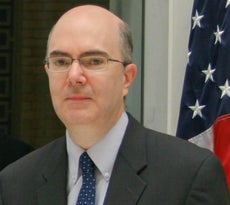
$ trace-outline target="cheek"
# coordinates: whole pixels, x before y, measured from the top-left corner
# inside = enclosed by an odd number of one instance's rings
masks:
[[[108,101],[118,101],[122,99],[124,91],[123,84],[121,76],[111,76],[108,81],[104,84],[102,89],[104,90],[104,97],[107,98]]]
[[[62,80],[58,78],[54,78],[53,76],[51,77],[49,77],[49,84],[50,94],[53,101],[59,96],[60,96],[62,92],[61,92],[63,84]]]
[[[56,82],[51,79],[50,81],[49,79],[49,85],[51,96],[53,96],[57,94],[58,92],[58,87],[56,86],[58,86]]]

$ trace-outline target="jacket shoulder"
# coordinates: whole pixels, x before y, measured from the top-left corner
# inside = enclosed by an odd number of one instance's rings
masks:
[[[0,172],[0,177],[2,176],[6,176],[11,175],[11,176],[15,175],[19,176],[20,175],[24,175],[24,174],[28,176],[28,172],[38,172],[40,168],[44,166],[44,164],[51,163],[60,156],[66,153],[66,149],[65,148],[66,146],[65,141],[65,137],[63,137],[57,139],[42,147],[37,149],[32,152],[21,158],[9,165],[4,169]]]

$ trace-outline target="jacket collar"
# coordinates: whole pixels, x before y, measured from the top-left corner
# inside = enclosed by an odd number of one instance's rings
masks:
[[[146,152],[146,142],[144,130],[142,126],[133,118],[129,114],[129,123],[121,146],[116,160],[108,189],[105,200],[105,205],[111,205],[124,204],[128,205],[135,204],[137,202],[144,190],[146,185],[144,181],[139,177],[140,172],[145,169],[147,165]]]
[[[66,148],[65,137],[63,137],[56,141],[50,146],[54,147],[49,150],[53,150],[49,153],[49,156],[45,161],[40,177],[37,180],[40,185],[37,191],[37,195],[38,205],[48,205],[52,204],[61,205],[67,204],[66,184],[67,182],[67,159]]]

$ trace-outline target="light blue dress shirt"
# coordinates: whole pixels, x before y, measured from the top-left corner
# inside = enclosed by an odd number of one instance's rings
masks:
[[[111,130],[97,143],[87,150],[88,155],[90,156],[94,163],[96,167],[95,175],[96,179],[96,198],[95,205],[103,205],[109,182],[112,171],[117,154],[125,132],[128,122],[128,115],[124,112],[120,118]],[[67,150],[68,156],[68,182],[67,186],[68,200],[68,205],[75,205],[77,200],[78,194],[81,188],[82,180],[81,172],[79,169],[79,159],[80,155],[85,151],[73,142],[67,130],[66,133]]]

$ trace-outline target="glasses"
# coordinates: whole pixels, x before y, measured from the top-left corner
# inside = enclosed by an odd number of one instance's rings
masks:
[[[70,57],[66,56],[56,56],[52,57],[48,57],[45,61],[46,66],[47,65],[49,71],[54,72],[64,72],[68,71],[72,64],[75,60],[79,60],[78,61],[82,69],[83,69],[91,71],[99,71],[107,69],[109,60],[110,61],[113,62],[117,62],[123,64],[121,65],[126,66],[130,63],[126,63],[115,59],[108,58],[103,56],[85,56],[78,58],[80,59],[74,59]]]

